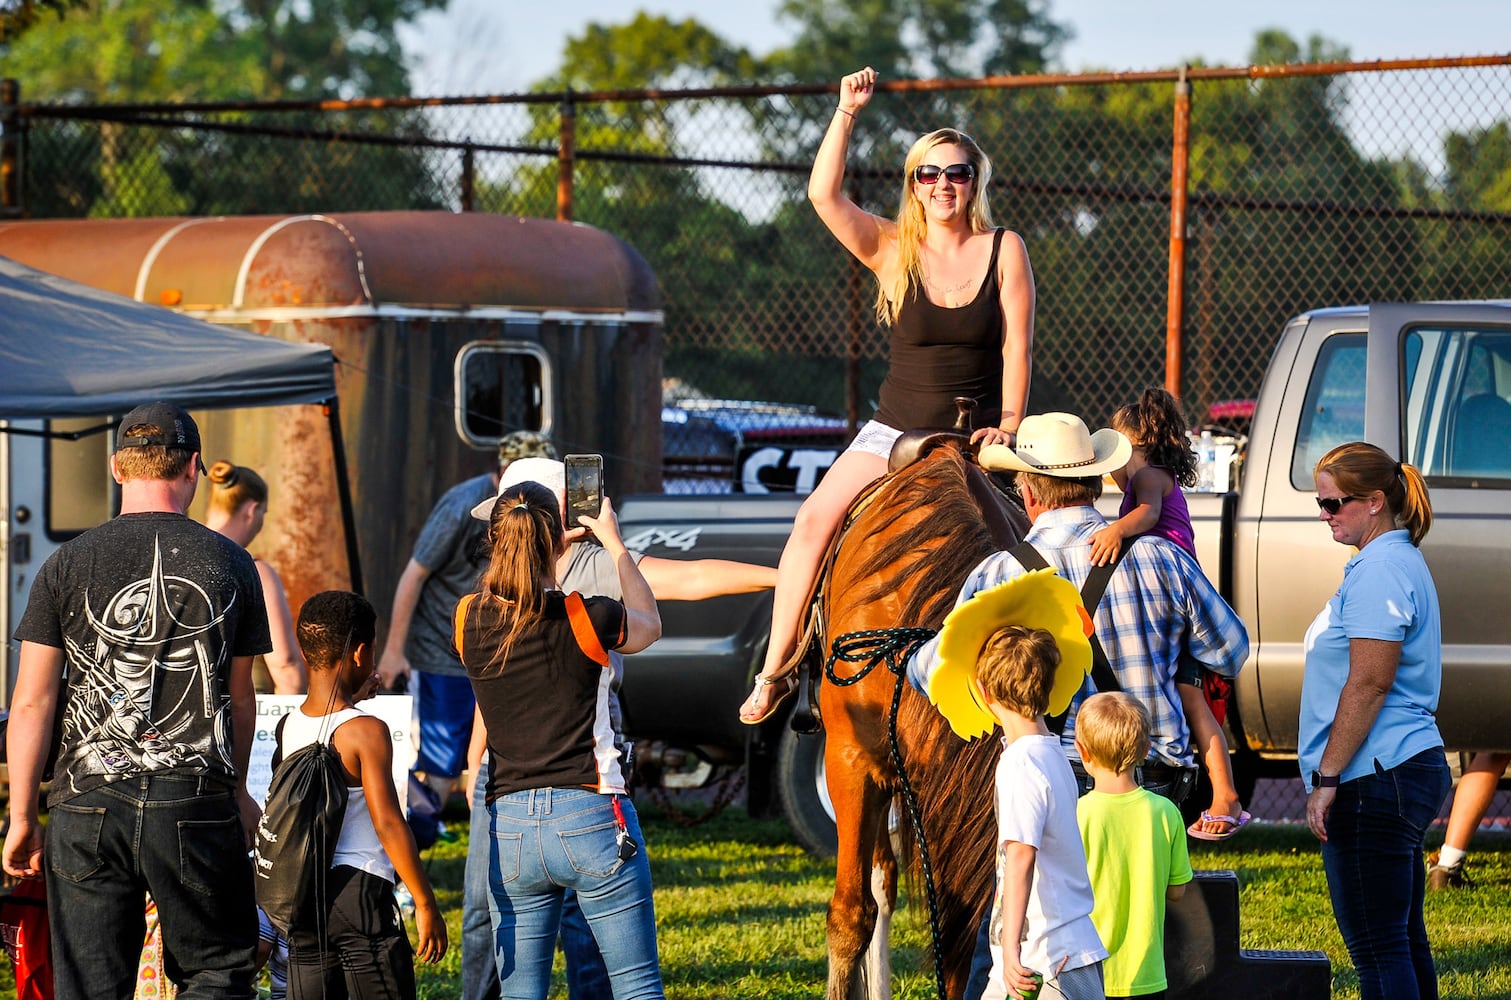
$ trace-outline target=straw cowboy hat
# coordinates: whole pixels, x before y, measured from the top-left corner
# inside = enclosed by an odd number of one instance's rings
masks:
[[[1024,471],[1060,478],[1078,478],[1102,475],[1123,467],[1131,455],[1132,445],[1124,435],[1114,429],[1102,429],[1091,434],[1081,418],[1070,413],[1052,412],[1024,417],[1018,429],[1016,449],[996,444],[983,446],[978,453],[978,464],[991,471]]]
[[[930,678],[928,696],[960,738],[970,740],[991,733],[997,722],[982,702],[972,682],[982,647],[997,630],[1010,624],[1043,629],[1052,634],[1061,654],[1046,714],[1057,715],[1065,712],[1092,668],[1090,640],[1092,625],[1075,586],[1050,568],[1035,570],[978,593],[952,610],[941,628],[938,649],[938,663]]]

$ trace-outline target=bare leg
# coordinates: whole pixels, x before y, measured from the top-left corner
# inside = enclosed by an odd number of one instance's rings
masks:
[[[1511,754],[1477,752],[1461,776],[1455,793],[1443,845],[1467,851],[1472,837],[1489,808],[1497,789],[1499,778],[1511,760]]]
[[[1177,682],[1176,686],[1197,753],[1207,770],[1213,790],[1212,802],[1208,812],[1212,817],[1225,816],[1236,819],[1241,815],[1242,808],[1231,768],[1229,749],[1224,736],[1200,688]],[[1209,833],[1220,834],[1228,831],[1233,824],[1217,821],[1203,821],[1198,828]]]
[[[804,502],[797,513],[793,529],[779,562],[773,602],[773,618],[768,646],[761,677],[777,677],[795,649],[799,625],[808,595],[829,542],[839,527],[850,502],[871,482],[886,473],[886,460],[873,454],[846,451],[829,469],[815,490]],[[760,718],[768,709],[772,698],[788,690],[780,685],[757,684],[739,713],[743,719]]]

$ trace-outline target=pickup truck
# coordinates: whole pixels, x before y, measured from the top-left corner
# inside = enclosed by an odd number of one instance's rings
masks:
[[[1451,751],[1511,749],[1511,618],[1502,607],[1511,587],[1511,302],[1389,304],[1316,310],[1294,318],[1282,331],[1259,392],[1245,448],[1234,461],[1231,491],[1189,496],[1201,563],[1251,630],[1251,658],[1239,676],[1229,721],[1242,793],[1260,776],[1294,777],[1305,629],[1338,585],[1351,550],[1337,544],[1318,521],[1312,472],[1316,460],[1336,443],[1368,439],[1421,469],[1429,485],[1436,519],[1422,547],[1442,599],[1445,680],[1437,719]],[[624,697],[626,731],[655,734],[650,759],[706,775],[746,763],[752,812],[783,811],[801,842],[816,852],[833,851],[835,835],[824,786],[822,738],[792,734],[782,713],[755,731],[740,725],[735,715],[765,648],[771,598],[769,593],[689,605],[663,604],[664,639],[627,661]],[[620,515],[627,541],[644,552],[672,558],[723,557],[775,564],[799,500],[793,496],[627,497]],[[1115,511],[1115,494],[1102,505]]]

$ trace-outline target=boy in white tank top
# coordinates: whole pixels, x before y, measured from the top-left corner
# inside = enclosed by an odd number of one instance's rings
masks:
[[[323,916],[314,926],[294,928],[289,939],[289,997],[399,996],[415,997],[414,957],[393,897],[396,874],[414,895],[419,959],[431,964],[440,960],[447,948],[446,927],[394,788],[391,737],[386,723],[354,707],[357,695],[374,676],[375,611],[366,599],[352,592],[327,591],[307,599],[300,612],[296,635],[309,668],[309,692],[303,704],[284,721],[280,750],[285,757],[324,736],[340,756],[349,789],[347,806],[328,881],[329,896]]]

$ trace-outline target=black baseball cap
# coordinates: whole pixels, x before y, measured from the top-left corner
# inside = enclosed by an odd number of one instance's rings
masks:
[[[187,411],[175,404],[159,401],[138,406],[124,417],[119,426],[116,451],[129,448],[159,446],[196,452],[201,452],[201,438],[196,423]],[[156,426],[160,431],[156,434],[127,434],[128,429],[143,424]]]

